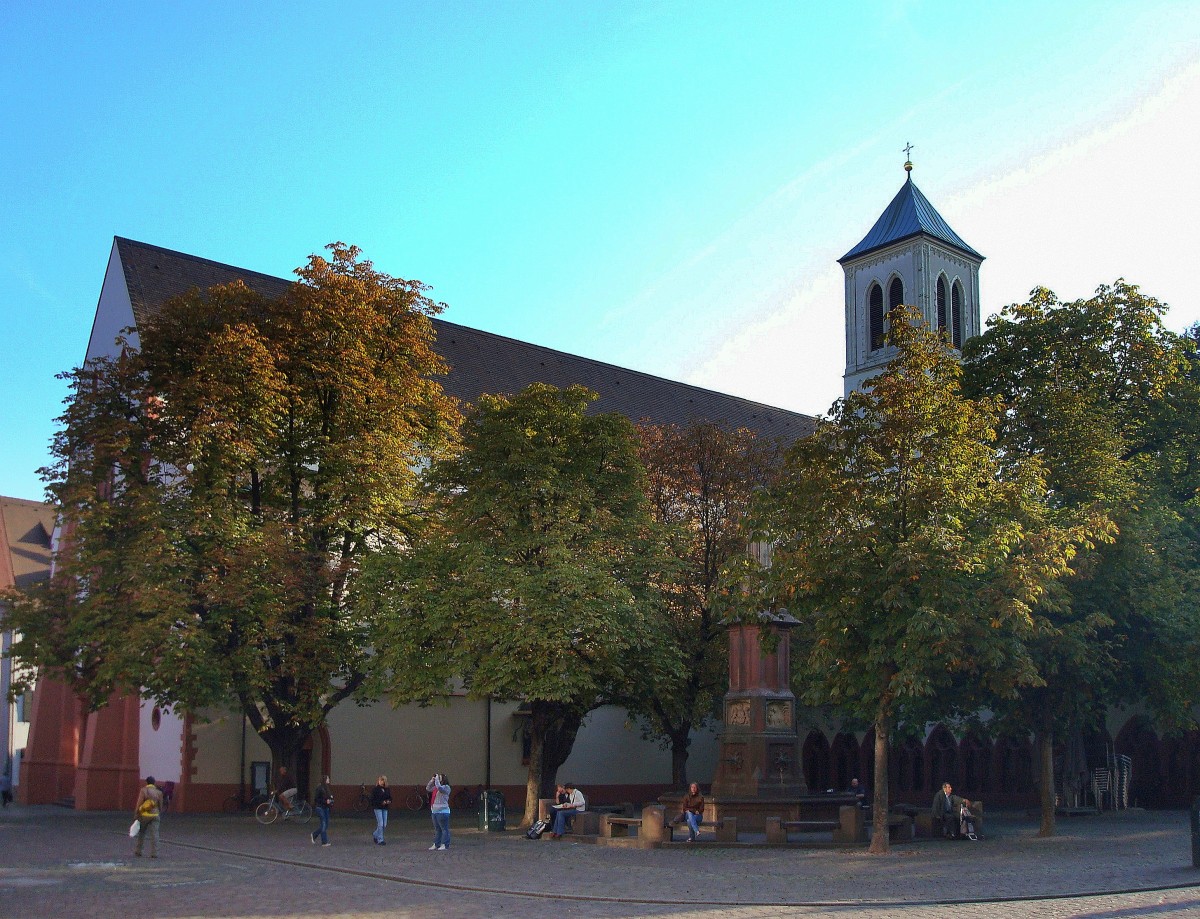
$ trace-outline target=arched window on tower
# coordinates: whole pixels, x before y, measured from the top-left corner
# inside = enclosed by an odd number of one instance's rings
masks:
[[[903,282],[897,277],[890,282],[888,294],[888,304],[889,322],[891,312],[899,307],[903,301]]]
[[[871,285],[868,294],[870,329],[870,351],[876,351],[883,347],[884,341],[884,321],[883,292],[878,283]]]
[[[963,295],[962,284],[956,280],[952,289],[952,306],[951,310],[953,327],[952,336],[952,341],[955,348],[961,348],[963,338],[962,334],[963,314]]]
[[[937,327],[939,331],[943,331],[947,329],[948,320],[947,285],[944,277],[939,276],[936,287],[937,315]]]

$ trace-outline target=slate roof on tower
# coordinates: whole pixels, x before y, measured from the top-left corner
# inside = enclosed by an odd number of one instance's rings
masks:
[[[964,242],[946,222],[913,182],[910,172],[904,184],[866,236],[838,261],[842,263],[873,251],[918,235],[924,234],[956,249],[971,257],[982,260],[983,256]]]
[[[515,394],[536,381],[562,388],[577,382],[600,394],[592,410],[620,412],[633,420],[684,425],[697,420],[717,422],[790,443],[813,432],[816,419],[806,415],[502,336],[434,318],[436,349],[452,368],[441,381],[445,392],[469,404],[483,394]],[[202,290],[238,279],[265,296],[280,296],[291,281],[117,236],[115,241],[122,266],[135,320],[139,325],[154,315],[168,299],[196,287]]]

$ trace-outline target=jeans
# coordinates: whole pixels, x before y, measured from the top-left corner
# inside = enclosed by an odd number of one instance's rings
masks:
[[[135,855],[142,855],[144,839],[149,836],[150,841],[150,857],[157,857],[157,852],[159,837],[159,828],[160,818],[156,816],[148,820],[140,820],[141,825],[136,840]]]
[[[690,811],[685,811],[684,816],[689,829],[689,838],[694,839],[698,836],[699,827],[702,823],[702,816]]]
[[[450,844],[450,813],[447,811],[432,812],[432,818],[435,831],[435,845],[440,846],[444,845],[448,848]]]
[[[571,827],[576,811],[561,808],[555,810],[552,831],[556,835],[562,836],[565,831]]]
[[[316,806],[315,812],[319,820],[319,825],[316,831],[311,834],[314,840],[319,837],[322,844],[328,843],[328,831],[330,816],[330,808],[326,806]]]
[[[384,831],[387,824],[388,810],[381,808],[375,808],[374,813],[376,820],[376,828],[372,835],[376,843],[380,844],[384,843]]]

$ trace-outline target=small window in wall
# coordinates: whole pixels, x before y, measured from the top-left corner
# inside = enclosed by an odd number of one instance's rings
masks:
[[[256,794],[261,794],[266,792],[269,787],[270,763],[263,761],[252,761],[250,770],[251,786]]]
[[[156,731],[160,730],[162,716],[160,707],[155,706],[151,715],[151,725],[153,730]]]
[[[29,723],[31,719],[32,699],[30,692],[26,692],[16,698],[15,707],[16,711],[15,718],[18,723]]]
[[[953,328],[952,337],[953,345],[957,348],[961,348],[963,338],[962,334],[963,312],[963,291],[961,283],[957,281],[953,284],[952,295],[952,316]]]
[[[936,290],[937,312],[937,326],[939,331],[944,331],[947,327],[948,317],[947,288],[945,278],[939,277],[937,283]]]
[[[877,284],[872,284],[868,294],[870,326],[870,351],[876,351],[883,347],[884,341],[884,323],[883,292],[881,287]]]

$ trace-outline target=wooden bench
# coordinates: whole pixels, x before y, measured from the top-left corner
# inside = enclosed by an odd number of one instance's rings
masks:
[[[831,832],[832,841],[836,843],[860,843],[866,840],[862,809],[855,805],[844,805],[839,807],[839,819],[835,821],[831,820],[784,820],[779,817],[767,817],[765,823],[767,844],[787,844],[789,832]]]

